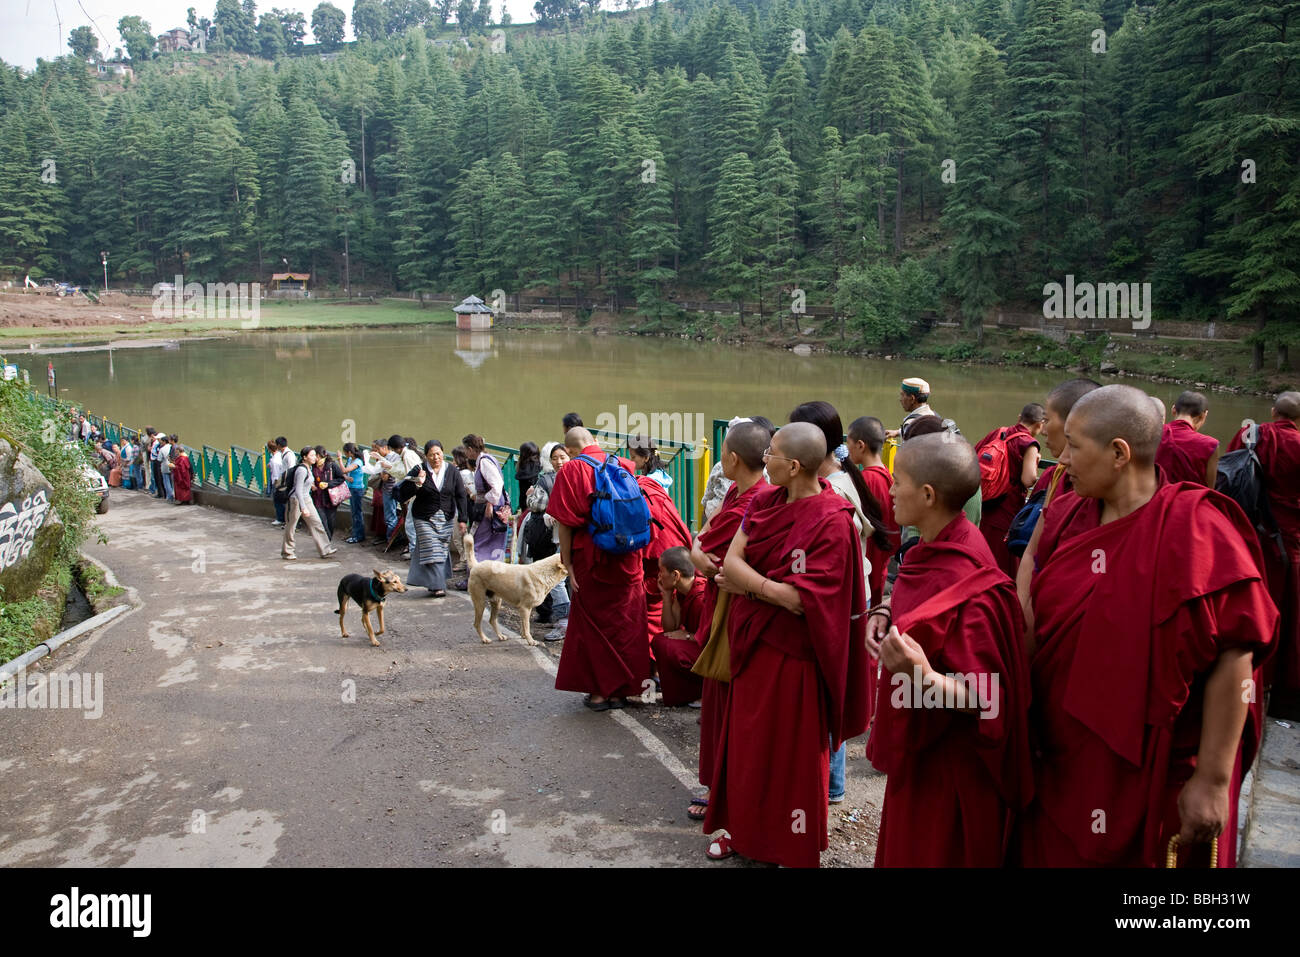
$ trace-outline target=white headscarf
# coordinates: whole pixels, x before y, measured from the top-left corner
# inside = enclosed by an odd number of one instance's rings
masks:
[[[555,441],[551,441],[544,444],[541,451],[541,463],[543,472],[553,472],[555,471],[551,462],[551,455],[555,447],[559,446],[561,443]]]

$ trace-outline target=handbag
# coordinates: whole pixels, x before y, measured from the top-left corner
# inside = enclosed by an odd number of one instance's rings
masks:
[[[729,642],[727,631],[727,617],[732,593],[719,591],[710,628],[709,638],[690,670],[700,677],[728,683],[731,679]]]
[[[1012,554],[1019,556],[1023,555],[1042,513],[1049,506],[1065,470],[1058,465],[1046,490],[1034,496],[1018,511],[1003,540]]]
[[[337,507],[350,497],[350,489],[345,483],[330,487],[326,490],[330,503]]]

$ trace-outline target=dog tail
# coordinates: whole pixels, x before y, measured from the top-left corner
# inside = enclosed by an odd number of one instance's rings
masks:
[[[344,607],[346,600],[346,590],[342,582],[340,582],[337,592],[338,607],[334,613],[338,615],[342,615],[344,611]]]
[[[466,561],[467,572],[473,569],[477,563],[474,551],[473,537],[467,532],[462,539]]]

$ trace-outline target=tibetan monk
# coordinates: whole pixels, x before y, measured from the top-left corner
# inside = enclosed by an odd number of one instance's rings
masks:
[[[884,586],[889,560],[900,545],[900,527],[894,519],[890,489],[893,483],[893,475],[883,463],[881,453],[886,437],[883,423],[875,417],[860,417],[850,424],[847,434],[850,461],[861,469],[861,475],[872,496],[882,505],[882,519],[889,543],[882,548],[873,537],[867,539],[866,554],[871,567],[868,577],[871,600],[878,603],[884,596]]]
[[[731,672],[704,831],[728,830],[710,845],[708,855],[715,859],[735,854],[787,866],[816,867],[827,844],[829,753],[865,729],[870,708],[865,696],[869,658],[865,646],[865,577],[852,507],[816,475],[827,454],[823,432],[811,423],[793,422],[776,432],[765,460],[772,488],[756,493],[726,556],[717,587],[731,594],[728,622]]]
[[[1171,838],[1177,838],[1183,865],[1209,862],[1208,843],[1218,841],[1220,863],[1231,867],[1235,857],[1234,817],[1241,766],[1248,766],[1256,741],[1242,738],[1250,700],[1259,695],[1251,674],[1273,641],[1278,614],[1262,582],[1258,544],[1239,505],[1214,490],[1187,483],[1165,483],[1154,464],[1163,423],[1148,396],[1133,387],[1111,384],[1079,398],[1066,421],[1066,445],[1061,458],[1074,486],[1047,509],[1032,583],[1030,628],[1034,630],[1032,727],[1038,746],[1034,802],[1021,820],[1019,857],[1026,866],[1162,867]]]
[[[715,577],[721,572],[723,560],[754,495],[769,486],[764,475],[764,453],[771,441],[773,431],[756,421],[747,420],[730,427],[723,441],[719,458],[723,474],[731,483],[718,510],[707,521],[692,546],[691,560],[706,583],[696,643],[701,650],[707,644],[719,594]],[[704,677],[702,681],[698,781],[707,788],[712,782],[718,734],[726,704],[727,684]],[[695,820],[703,820],[707,799],[697,797],[688,810],[688,815]]]
[[[658,670],[662,694],[662,703],[667,706],[680,706],[699,702],[702,678],[690,672],[703,647],[695,641],[701,624],[705,585],[704,576],[697,574],[688,548],[675,546],[664,551],[659,557],[657,581],[660,599],[661,625],[658,635],[653,639],[652,650]]]
[[[595,486],[594,467],[576,456],[584,455],[603,465],[606,457],[588,430],[579,426],[566,433],[565,444],[572,457],[557,473],[546,511],[556,520],[563,564],[571,570],[572,596],[568,627],[556,679],[557,690],[587,692],[586,707],[600,711],[622,707],[627,696],[644,694],[649,668],[642,561],[638,551],[620,555],[597,548],[587,529]],[[619,458],[620,465],[634,475],[634,466],[630,461]]]
[[[1277,395],[1272,411],[1272,421],[1255,426],[1256,452],[1264,472],[1264,484],[1270,510],[1289,560],[1284,564],[1277,542],[1272,538],[1260,538],[1270,592],[1281,613],[1280,641],[1275,657],[1267,669],[1273,686],[1272,714],[1300,720],[1300,392],[1290,391]],[[1231,442],[1229,451],[1242,448],[1251,431],[1252,425],[1247,423]]]
[[[1042,432],[1046,415],[1044,407],[1035,402],[1024,406],[1016,424],[1010,427],[995,429],[976,445],[976,452],[982,456],[993,456],[997,444],[1005,447],[1007,484],[1001,493],[982,499],[979,529],[987,542],[998,566],[1011,578],[1016,574],[1017,557],[1008,550],[1005,539],[1014,519],[1024,505],[1027,493],[1037,482],[1040,451],[1037,436]]]
[[[1075,403],[1085,394],[1101,387],[1100,383],[1087,379],[1078,378],[1059,383],[1048,395],[1045,406],[1045,417],[1042,435],[1053,457],[1059,459],[1065,447],[1065,423]],[[1017,570],[1016,581],[1022,608],[1027,616],[1030,612],[1030,585],[1034,568],[1034,558],[1042,527],[1041,514],[1022,556]],[[1056,497],[1070,490],[1072,486],[1064,468],[1058,464],[1044,470],[1031,492],[1031,496],[1045,489],[1044,511]],[[1025,649],[1032,657],[1033,647],[1030,643]]]
[[[889,601],[870,612],[866,644],[883,666],[867,756],[887,777],[875,866],[1000,867],[1005,862],[1013,817],[1029,803],[1033,780],[1028,733],[1029,665],[1022,645],[1023,617],[1012,580],[998,567],[982,535],[963,513],[963,504],[980,485],[980,469],[970,444],[931,434],[910,440],[897,453],[892,497],[898,523],[917,527],[922,540],[906,552]]]
[[[648,503],[651,517],[651,541],[640,553],[643,569],[643,585],[646,593],[647,623],[647,645],[651,648],[656,637],[662,633],[659,576],[659,558],[666,549],[677,547],[690,548],[691,534],[667,491],[659,482],[647,475],[637,475],[637,481]]]
[[[1173,405],[1174,420],[1164,426],[1155,462],[1165,473],[1166,480],[1170,482],[1187,481],[1214,488],[1219,457],[1219,441],[1201,432],[1208,416],[1208,402],[1203,394],[1192,391],[1183,391]]]

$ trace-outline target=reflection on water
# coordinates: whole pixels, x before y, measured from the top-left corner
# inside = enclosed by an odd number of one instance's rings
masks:
[[[846,425],[859,415],[876,415],[892,428],[902,419],[897,386],[902,377],[920,374],[932,384],[934,410],[954,419],[972,441],[997,426],[1013,423],[1025,402],[1041,400],[1052,385],[1072,375],[1063,371],[875,360],[730,347],[684,340],[570,333],[460,332],[442,326],[408,329],[245,335],[181,343],[173,348],[118,348],[111,351],[44,353],[17,357],[17,364],[43,382],[47,357],[55,362],[61,396],[128,425],[177,431],[186,443],[259,448],[270,437],[286,435],[294,448],[309,443],[339,446],[347,419],[355,423],[358,442],[394,432],[453,445],[471,431],[503,446],[559,438],[563,413],[577,410],[591,426],[601,414],[618,417],[621,404],[628,412],[686,421],[762,413],[780,424],[799,402],[822,398],[836,405]],[[1226,441],[1245,417],[1268,418],[1268,399],[1212,393],[1207,432]],[[1137,384],[1171,405],[1183,387],[1109,378]]]

